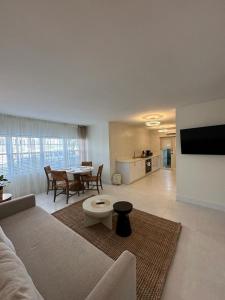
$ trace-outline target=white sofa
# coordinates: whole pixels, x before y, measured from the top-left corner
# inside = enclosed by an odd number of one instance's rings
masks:
[[[136,299],[136,260],[134,255],[127,251],[123,252],[116,262],[86,240],[39,207],[35,206],[35,198],[33,194],[0,204],[0,223],[5,233],[15,246],[16,253],[24,264],[36,287],[44,299],[49,300],[78,300],[82,299],[95,300],[132,300]]]

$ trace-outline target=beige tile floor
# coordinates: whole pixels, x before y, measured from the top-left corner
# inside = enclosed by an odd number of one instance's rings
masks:
[[[163,295],[163,300],[210,300],[225,299],[225,213],[218,211],[197,206],[182,203],[175,201],[176,187],[176,180],[174,172],[167,170],[160,170],[130,185],[113,186],[109,185],[104,185],[104,193],[115,195],[118,200],[127,200],[133,203],[135,208],[175,221],[181,222],[183,226],[181,235],[179,241],[176,255],[173,263],[170,269]],[[63,195],[58,197],[56,203],[53,203],[53,196],[52,192],[48,196],[44,194],[37,195],[37,204],[46,210],[51,213],[67,205]],[[68,204],[78,201],[86,196],[97,193],[92,191],[86,191],[84,195],[71,197]]]

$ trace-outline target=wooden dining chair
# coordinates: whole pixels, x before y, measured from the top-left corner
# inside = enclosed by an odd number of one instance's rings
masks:
[[[84,166],[92,166],[92,161],[82,161],[81,165]]]
[[[83,181],[88,184],[88,189],[92,190],[96,188],[96,189],[98,192],[99,195],[100,191],[99,193],[99,188],[100,186],[103,191],[102,180],[102,178],[103,164],[98,167],[98,171],[96,175],[93,176],[92,174],[90,177],[90,175],[84,178]],[[89,187],[90,186],[92,187]]]
[[[76,180],[72,181],[68,180],[67,172],[65,171],[60,171],[52,170],[51,172],[53,180],[54,198],[54,203],[55,201],[57,196],[61,194],[66,194],[67,199],[66,200],[67,205],[68,203],[69,197],[70,197],[76,194],[80,195],[80,191],[83,191],[84,194],[84,185],[81,181],[79,177],[76,177]],[[72,194],[70,194],[70,191],[75,192]],[[57,194],[58,189],[60,192]]]
[[[93,167],[91,166],[93,166],[92,161],[82,161],[81,166]],[[84,174],[86,175],[89,174],[87,175],[92,175],[92,171],[88,172],[90,173]]]
[[[81,175],[81,179],[84,183],[85,181],[88,189],[89,187],[89,182],[84,180],[89,176],[92,176],[92,171],[89,172]],[[81,166],[93,167],[91,166],[93,166],[92,161],[82,161]]]
[[[53,190],[53,181],[51,173],[51,168],[48,164],[48,166],[44,167],[45,175],[46,173],[47,185],[47,195],[49,191],[52,190]]]

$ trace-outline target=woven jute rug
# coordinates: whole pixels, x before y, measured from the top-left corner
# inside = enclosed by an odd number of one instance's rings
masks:
[[[132,228],[132,233],[129,237],[123,238],[115,234],[116,215],[113,219],[113,230],[110,230],[101,224],[97,224],[91,227],[84,227],[84,214],[82,208],[82,201],[80,201],[53,213],[56,218],[86,239],[113,259],[116,260],[124,250],[128,250],[136,256],[137,262],[137,299],[149,299],[153,300],[160,299],[166,279],[168,271],[174,257],[179,236],[181,229],[181,224],[171,221],[134,209],[130,214],[130,220]]]

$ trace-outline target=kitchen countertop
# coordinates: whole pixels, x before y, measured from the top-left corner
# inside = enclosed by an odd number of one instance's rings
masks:
[[[139,158],[125,159],[119,159],[115,160],[118,162],[125,163],[130,163],[144,160],[149,159],[156,157],[158,157],[161,155],[154,155],[147,157],[143,158]]]

